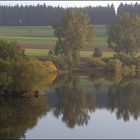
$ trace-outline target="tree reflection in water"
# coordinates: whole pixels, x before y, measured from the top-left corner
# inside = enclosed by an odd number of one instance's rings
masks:
[[[57,118],[62,115],[62,121],[65,122],[68,127],[73,128],[77,125],[80,126],[85,124],[86,125],[90,119],[90,117],[88,113],[90,111],[95,111],[95,98],[94,94],[92,95],[86,94],[86,92],[80,86],[80,79],[77,77],[70,75],[65,81],[65,83],[63,80],[63,85],[59,85],[59,86],[55,88],[55,94],[57,97],[57,103],[56,103],[54,108],[53,109],[54,116],[58,117]]]
[[[0,100],[0,139],[8,139],[10,138],[15,139],[24,138],[24,133],[25,135],[26,131],[34,127],[37,123],[38,119],[45,115],[46,115],[49,110],[47,98],[42,97],[36,98],[6,98],[6,99],[1,97]]]
[[[112,112],[115,111],[116,111],[116,115],[118,119],[124,118],[122,119],[125,121],[129,121],[129,120],[131,116],[135,119],[139,119],[138,118],[140,115],[140,80],[138,79],[125,79],[127,80],[122,80],[119,84],[112,86],[109,91],[109,95],[108,110],[109,108]]]
[[[53,107],[52,108],[53,113],[56,118],[57,116],[57,118],[62,116],[62,120],[68,127],[73,128],[77,125],[80,126],[86,125],[90,119],[89,112],[94,112],[96,107],[101,106],[112,112],[116,112],[116,117],[119,119],[123,117],[124,121],[128,121],[131,116],[135,119],[137,119],[140,115],[140,80],[134,78],[124,79],[117,76],[114,76],[114,80],[111,76],[106,77],[105,75],[101,75],[95,76],[89,78],[93,84],[93,85],[95,89],[92,94],[87,93],[87,90],[83,88],[80,84],[80,78],[76,76],[70,76],[72,75],[68,76],[65,76],[63,79],[62,77],[57,81],[55,82],[59,84],[57,85],[56,83],[55,89],[55,95],[57,99],[57,101]],[[95,92],[100,91],[104,91],[99,89],[103,88],[104,90],[104,81],[108,81],[111,85],[109,84],[107,88],[107,93],[100,93],[100,100],[97,99],[98,93]],[[106,97],[106,103],[104,103]],[[89,88],[93,88],[91,87],[89,86]],[[118,80],[115,79],[117,78]],[[98,105],[101,104],[103,105]]]
[[[127,79],[120,80],[121,78],[116,82],[114,82],[113,78],[106,77],[100,76],[94,76],[86,79],[81,85],[81,81],[83,82],[80,77],[73,75],[60,76],[55,80],[50,88],[52,92],[46,96],[41,97],[37,98],[22,98],[6,97],[7,98],[1,97],[0,98],[0,138],[13,138],[18,139],[25,136],[24,135],[27,131],[35,126],[39,118],[46,115],[48,111],[52,111],[55,117],[61,117],[63,122],[65,123],[67,127],[72,128],[76,126],[80,126],[87,125],[90,119],[90,112],[94,112],[97,107],[102,103],[101,107],[116,113],[117,119],[123,118],[124,121],[128,121],[131,116],[136,120],[140,115],[140,80],[135,78]],[[52,96],[50,97],[55,96],[56,100],[54,98],[50,101],[47,97]],[[108,92],[103,93],[105,85]],[[112,84],[107,85],[103,82],[107,81]],[[87,86],[86,88],[81,86],[86,84]],[[100,100],[96,97],[100,94]],[[54,104],[49,103],[52,101]],[[48,81],[53,81],[52,79]]]
[[[124,121],[129,121],[130,117],[133,117],[136,121],[140,115],[140,79],[134,78],[124,78],[117,75],[107,75],[99,74],[97,75],[92,75],[89,77],[92,82],[95,89],[101,89],[104,82],[105,81],[112,83],[111,87],[108,87],[108,91],[106,95],[106,96],[108,99],[106,104],[107,105],[103,107],[112,111],[110,112],[116,112],[116,116],[118,120],[119,119],[123,118]],[[99,103],[97,100],[97,97],[96,99],[96,106],[102,102],[104,102],[104,98],[101,98]],[[105,97],[104,95],[103,97]]]

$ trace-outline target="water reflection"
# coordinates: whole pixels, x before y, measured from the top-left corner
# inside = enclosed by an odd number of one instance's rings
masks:
[[[81,88],[79,82],[80,84],[80,80],[78,77],[70,76],[68,76],[63,85],[61,85],[58,87],[56,87],[54,93],[57,99],[57,101],[55,105],[52,110],[53,110],[53,112],[54,116],[58,118],[60,116],[62,116],[62,120],[68,127],[73,128],[76,126],[74,125],[82,125],[87,124],[90,117],[88,113],[88,111],[95,111],[95,96],[93,95],[94,96],[85,93],[87,92]]]
[[[0,100],[0,139],[8,139],[10,138],[15,139],[24,138],[24,136],[27,131],[28,130],[34,127],[37,123],[39,118],[46,115],[49,110],[47,98],[42,97],[38,98],[32,98],[28,99],[22,98],[6,98],[6,99],[1,97]]]
[[[60,84],[56,84],[53,92],[49,95],[47,96],[52,96],[56,98],[55,102],[51,108],[53,112],[53,113],[56,118],[61,117],[63,122],[70,128],[74,128],[76,125],[83,126],[84,124],[87,125],[89,120],[90,120],[90,113],[88,112],[92,112],[96,111],[96,108],[104,108],[112,112],[116,112],[116,115],[117,119],[123,118],[124,121],[128,121],[130,117],[132,117],[137,120],[140,115],[140,80],[135,78],[131,78],[123,79],[119,77],[118,80],[116,80],[118,76],[114,76],[114,79],[112,76],[98,75],[90,76],[84,80],[84,85],[87,85],[87,87],[80,84],[83,78],[82,78],[75,76],[69,75],[71,76],[64,77],[64,80],[61,76],[61,80],[56,81]],[[62,84],[61,82],[62,79]]]
[[[140,80],[138,79],[124,79],[126,80],[122,80],[118,85],[114,85],[109,89],[109,93],[108,110],[109,108],[112,112],[115,111],[116,111],[116,116],[118,119],[123,118],[124,121],[129,121],[129,120],[131,116],[136,120],[140,115]]]
[[[118,120],[122,118],[124,121],[128,121],[132,116],[136,121],[140,115],[140,79],[134,78],[130,78],[124,79],[119,77],[117,81],[117,76],[93,75],[88,76],[84,77],[82,76],[78,76],[73,74],[73,75],[58,76],[53,83],[47,90],[47,94],[42,97],[36,98],[23,98],[5,97],[1,96],[0,99],[0,138],[15,138],[17,139],[23,137],[28,130],[36,126],[37,122],[39,122],[39,118],[47,116],[48,111],[53,113],[52,117],[61,118],[63,123],[69,128],[75,128],[76,126],[80,126],[85,127],[89,124],[91,115],[98,109],[102,109],[103,108],[113,113],[115,112]],[[49,79],[54,79],[53,77]]]

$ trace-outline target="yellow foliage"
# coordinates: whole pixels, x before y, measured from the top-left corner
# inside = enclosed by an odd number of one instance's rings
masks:
[[[57,72],[57,69],[55,65],[50,61],[42,61],[42,64],[46,70],[47,71],[53,73],[53,72]]]
[[[47,78],[46,85],[51,85],[56,78],[57,76],[57,74],[53,73],[52,74],[48,74],[46,80]]]
[[[110,70],[109,71],[119,74],[123,73],[122,72],[122,62],[120,60],[116,59],[110,59],[108,63],[108,67],[106,67]]]
[[[7,73],[7,75],[8,77],[5,76],[6,79],[11,79],[10,82],[11,83],[6,84],[8,89],[15,90],[20,92],[31,91],[38,90],[42,90],[47,87],[46,86],[51,84],[56,77],[57,73],[56,72],[57,70],[55,66],[52,62],[48,61],[39,61],[38,59],[31,57],[27,59],[20,59],[16,61],[12,61],[10,67],[10,73]],[[6,80],[4,84],[7,83]]]
[[[136,72],[136,66],[134,65],[130,65],[132,66],[124,66],[122,72],[123,76],[129,76],[127,75],[134,76],[135,76]]]

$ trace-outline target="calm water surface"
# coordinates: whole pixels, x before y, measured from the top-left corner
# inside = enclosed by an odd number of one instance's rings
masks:
[[[38,138],[140,138],[140,132],[139,134],[140,126],[140,79],[136,78],[132,78],[122,79],[121,77],[109,76],[111,77],[101,76],[86,76],[67,75],[56,78],[52,85],[46,88],[44,96],[37,98],[18,98],[14,99],[1,97],[0,100],[0,138],[25,138],[29,139]]]

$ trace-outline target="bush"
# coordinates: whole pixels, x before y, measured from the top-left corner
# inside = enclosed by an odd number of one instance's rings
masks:
[[[124,76],[135,76],[136,72],[136,66],[134,65],[133,64],[128,66],[129,65],[123,65],[123,64],[120,60],[116,59],[110,59],[107,64],[106,70],[107,70],[114,73],[118,75],[118,73],[121,77],[121,75]]]
[[[41,61],[39,62],[43,65],[40,67],[42,67],[49,73],[53,73],[57,71],[57,69],[55,65],[50,61]]]
[[[93,55],[93,57],[101,58],[102,57],[102,53],[100,49],[96,47],[94,50]]]
[[[24,50],[20,49],[20,47],[14,42],[0,41],[0,89],[2,93],[2,95],[5,90],[8,91],[10,93],[16,92],[20,93],[43,89],[46,85],[50,84],[53,80],[55,78],[57,69],[53,63],[49,61],[40,61],[34,57],[29,57],[24,54]],[[50,77],[53,73],[55,76]]]
[[[130,68],[131,69],[130,74],[131,76],[135,76],[136,74],[136,66],[135,65],[131,65]]]
[[[140,66],[140,56],[134,58],[134,63],[136,66]]]
[[[28,91],[41,90],[47,86],[45,85],[48,85],[52,83],[52,81],[49,76],[53,74],[57,75],[53,72],[56,72],[56,68],[53,64],[53,63],[45,61],[43,62],[38,60],[34,58],[30,58],[29,60],[22,60],[15,62],[13,62],[12,67],[11,73],[13,82],[12,81],[11,88],[11,89],[15,89],[19,91]]]
[[[48,85],[52,83],[56,76],[56,72],[57,70],[53,63],[49,61],[40,61],[35,58],[30,57],[27,59],[20,59],[16,60],[6,61],[0,59],[0,66],[1,64],[2,68],[0,68],[0,85],[1,89],[0,90],[5,90],[12,93],[12,92],[16,92],[20,93],[33,91],[37,90],[41,90]],[[50,76],[51,74],[51,78]]]
[[[49,57],[48,55],[46,59],[53,62],[57,68],[58,69],[62,70],[66,70],[70,68],[72,62],[71,61],[68,57],[64,57],[53,55],[49,55]]]
[[[136,74],[136,66],[134,65],[130,65],[132,66],[123,66],[122,73],[123,76],[135,76]]]
[[[134,58],[129,54],[124,53],[120,52],[122,53],[118,53],[114,55],[114,58],[118,59],[123,62],[123,63],[127,65],[131,65],[134,64]]]
[[[107,64],[107,70],[114,73],[118,73],[121,74],[122,72],[122,62],[120,60],[116,59],[110,59]]]
[[[105,62],[100,59],[102,58],[92,58],[90,61],[90,65],[93,67],[105,67],[106,65],[106,63]]]

